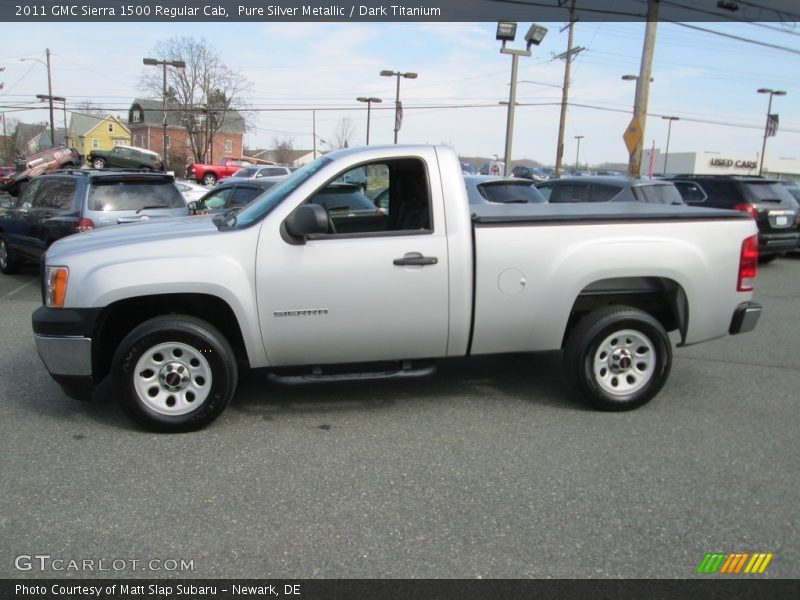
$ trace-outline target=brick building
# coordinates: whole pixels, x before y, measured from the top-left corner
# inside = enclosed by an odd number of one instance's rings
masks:
[[[213,148],[206,144],[205,153],[199,151],[197,156],[188,141],[188,133],[182,122],[184,113],[182,107],[175,104],[167,103],[167,146],[170,169],[180,173],[182,165],[203,160],[217,162],[223,157],[229,156],[241,157],[243,149],[243,139],[245,128],[244,119],[238,111],[228,111],[218,120],[222,123],[219,128],[213,135]],[[132,145],[152,150],[162,154],[164,150],[163,127],[164,104],[162,100],[146,99],[134,99],[128,113],[128,127],[131,131]],[[205,118],[204,113],[198,113],[198,118]]]

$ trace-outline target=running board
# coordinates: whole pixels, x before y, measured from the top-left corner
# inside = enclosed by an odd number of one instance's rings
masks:
[[[311,383],[361,381],[380,380],[402,378],[417,378],[432,375],[436,370],[436,366],[432,364],[414,367],[409,361],[405,361],[397,369],[368,372],[333,373],[325,374],[320,366],[313,368],[311,373],[296,375],[284,375],[273,373],[266,375],[270,381],[281,384],[292,385]]]

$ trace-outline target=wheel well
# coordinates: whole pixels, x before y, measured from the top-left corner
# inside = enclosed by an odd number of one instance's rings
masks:
[[[99,382],[110,372],[114,354],[125,336],[138,325],[154,317],[169,314],[182,314],[194,316],[207,322],[221,331],[231,345],[238,361],[247,363],[247,353],[239,324],[233,311],[225,301],[217,297],[203,294],[166,294],[125,299],[111,304],[102,311],[93,335],[93,370],[95,381]]]
[[[685,292],[677,282],[668,278],[652,277],[607,278],[596,282],[585,287],[577,297],[572,307],[562,342],[562,346],[572,328],[588,313],[600,307],[612,305],[623,305],[637,308],[649,314],[659,321],[667,332],[678,330],[684,340],[688,323],[688,304]]]

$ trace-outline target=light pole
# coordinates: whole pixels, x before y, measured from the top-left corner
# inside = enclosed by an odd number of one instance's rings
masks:
[[[509,176],[511,165],[511,155],[513,132],[518,65],[519,56],[531,57],[531,46],[540,44],[548,30],[536,24],[532,24],[525,36],[526,50],[506,48],[506,42],[514,41],[516,34],[517,22],[501,21],[497,24],[496,39],[502,42],[500,53],[512,55],[512,66],[507,116],[504,164],[504,176]]]
[[[178,68],[185,68],[186,64],[184,60],[174,60],[170,61],[164,60],[159,60],[151,58],[143,58],[143,64],[149,66],[163,66],[163,152],[164,170],[167,171],[169,167],[169,161],[167,143],[167,66],[172,66]]]
[[[769,100],[765,127],[763,139],[762,148],[759,165],[758,175],[761,176],[762,174],[765,150],[766,140],[769,135],[771,118],[771,105],[773,96],[781,96],[786,95],[786,91],[780,90],[774,90],[766,88],[759,88],[756,93],[764,93],[769,94]],[[774,130],[772,135],[775,135]]]
[[[362,102],[367,104],[367,116],[366,139],[366,145],[369,145],[370,119],[370,112],[372,103],[381,103],[383,99],[375,97],[358,97],[356,101]]]
[[[49,108],[50,127],[51,135],[51,147],[55,146],[54,116],[54,112],[52,94],[51,71],[50,58],[50,51],[48,47],[46,50],[46,63],[37,58],[20,58],[19,61],[36,61],[46,66],[47,72],[48,86]]]
[[[398,71],[382,70],[380,73],[381,76],[397,78],[396,91],[395,114],[394,143],[398,144],[398,131],[399,131],[402,119],[402,106],[400,100],[400,78],[414,79],[418,77],[418,73],[410,72],[403,73]]]
[[[580,135],[578,136],[574,136],[574,137],[577,141],[576,163],[576,164],[575,168],[576,176],[579,170],[579,159],[580,145],[581,139],[582,139],[586,136]]]
[[[662,116],[662,119],[668,120],[668,135],[667,139],[665,152],[664,167],[663,169],[664,175],[668,174],[667,166],[668,162],[669,152],[669,148],[672,122],[675,121],[680,120],[680,118],[675,116]]]

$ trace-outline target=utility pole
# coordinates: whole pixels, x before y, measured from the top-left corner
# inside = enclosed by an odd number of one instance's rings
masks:
[[[557,179],[560,175],[564,148],[564,141],[566,114],[571,67],[571,60],[573,53],[573,32],[575,20],[575,0],[571,0],[568,29],[568,44],[567,51],[562,55],[556,58],[564,57],[565,63],[565,67],[563,84],[562,89],[562,98],[557,145],[557,151],[554,175]],[[583,49],[576,49],[575,55]]]
[[[46,50],[46,61],[48,81],[49,110],[51,137],[51,147],[55,147],[56,143],[55,139],[54,112],[52,92],[51,74],[50,53],[49,47]]]
[[[660,0],[648,0],[647,22],[639,75],[637,80],[633,118],[626,132],[626,144],[630,138],[628,174],[631,177],[639,177],[640,173],[649,94],[649,87],[651,79],[653,58],[656,40],[656,34]]]

